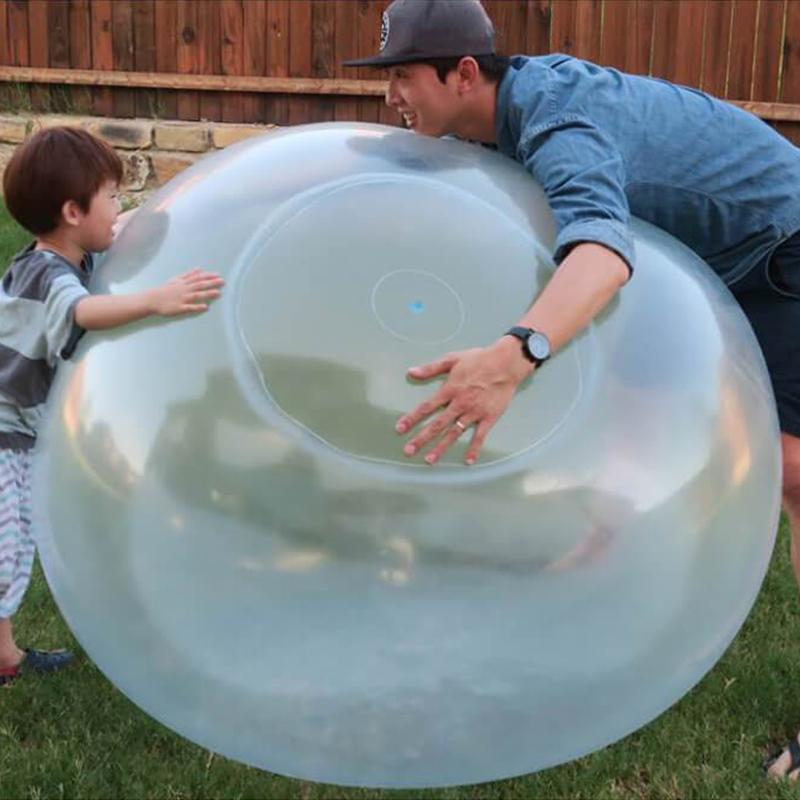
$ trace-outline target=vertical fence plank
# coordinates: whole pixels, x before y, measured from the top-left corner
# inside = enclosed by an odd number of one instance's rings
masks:
[[[289,28],[290,20],[288,0],[269,0],[267,7],[267,75],[274,77],[285,77],[289,75],[289,47],[290,43]],[[265,121],[282,125],[289,124],[289,104],[287,95],[268,95],[265,99]]]
[[[177,7],[174,2],[163,2],[159,0],[154,7],[154,25],[156,70],[160,72],[173,73],[178,72],[177,54],[178,44]],[[156,116],[171,119],[178,118],[178,93],[170,90],[158,90],[156,96]]]
[[[602,0],[576,0],[575,21],[575,52],[580,58],[596,62],[600,59],[602,24]]]
[[[793,2],[788,4],[786,16],[786,24],[785,37],[782,48],[783,58],[781,88],[779,101],[785,103],[800,103],[800,3]]]
[[[375,55],[379,50],[380,35],[382,14],[382,5],[372,0],[358,0],[359,18],[359,26],[358,57],[363,58]],[[387,113],[383,110],[385,105],[383,98],[364,97],[359,100],[359,119],[368,122],[378,122],[382,115]],[[355,70],[349,70],[352,77],[368,80],[382,77],[380,72],[370,67],[362,67]],[[394,114],[395,121],[398,115]]]
[[[92,40],[92,68],[96,70],[113,70],[112,21],[111,0],[92,0],[90,7],[91,30]],[[97,87],[92,89],[92,107],[94,115],[111,116],[113,112],[113,96],[112,89],[107,87]]]
[[[725,97],[730,58],[730,32],[733,15],[733,4],[729,2],[718,2],[711,0],[707,6],[706,18],[707,42],[704,54],[702,76],[702,89],[710,94],[721,97]]]
[[[89,0],[71,0],[69,4],[69,32],[70,66],[77,69],[91,69],[92,63],[91,53],[92,47],[92,39],[90,5]]]
[[[336,67],[335,36],[335,4],[329,0],[312,0],[311,13],[311,77],[330,78],[335,77]],[[330,121],[334,119],[334,106],[337,98],[328,96],[319,96],[311,102],[312,114],[312,121]]]
[[[674,65],[673,58],[675,44],[677,40],[677,33],[679,10],[679,6],[671,0],[656,0],[654,7],[654,17],[653,44],[651,58],[651,72],[654,77],[669,79],[672,74]]]
[[[49,67],[49,54],[47,5],[45,0],[29,0],[27,5],[29,33],[29,60],[30,66],[37,67]],[[50,107],[50,95],[47,87],[31,87],[30,93],[33,109],[39,111],[47,111]]]
[[[577,10],[577,6],[574,0],[552,0],[552,10],[550,44],[551,51],[570,54],[575,54],[576,50],[575,43],[575,29]]]
[[[706,19],[706,0],[685,0],[678,4],[676,35],[674,41],[670,42],[671,64],[668,71],[669,79],[679,84],[695,87],[699,87],[701,82],[704,39],[704,27]]]
[[[10,63],[10,47],[9,38],[8,15],[8,5],[7,0],[0,0],[0,64],[7,65]]]
[[[650,70],[652,32],[654,17],[654,6],[652,0],[604,0],[604,13],[603,38],[601,45],[601,63],[633,74],[648,75]]]
[[[628,62],[628,47],[633,37],[633,32],[636,21],[637,5],[626,0],[605,0],[604,7],[604,21],[601,45],[601,53],[600,60],[603,65],[612,67],[625,71],[629,71]]]
[[[138,71],[156,71],[155,11],[155,5],[154,0],[136,0],[133,11],[134,69]],[[152,117],[157,115],[157,96],[154,90],[137,89],[135,93],[135,115],[143,117]]]
[[[243,18],[244,12],[241,0],[222,0],[220,7],[221,49],[221,73],[227,75],[244,75],[244,37]],[[242,122],[244,118],[244,94],[227,92],[222,96],[222,120],[228,122]]]
[[[89,4],[89,0],[71,0],[68,9],[69,18],[68,23],[69,37],[70,67],[78,69],[91,69],[91,22]],[[72,106],[77,113],[84,114],[91,113],[92,101],[90,88],[83,86],[77,86],[70,89]]]
[[[0,0],[0,64],[5,65],[11,64],[11,46],[9,40],[8,5],[7,0]],[[15,108],[19,106],[19,99],[16,95],[14,87],[3,83],[0,87],[0,105],[4,108]]]
[[[133,9],[133,4],[128,0],[114,0],[112,4],[112,46],[114,69],[126,71],[133,70],[134,66]],[[133,89],[115,89],[113,96],[113,105],[115,117],[135,117],[135,94]]]
[[[312,12],[310,0],[292,0],[289,6],[289,74],[293,77],[308,77],[311,73],[312,66],[311,43],[311,22]],[[310,100],[304,96],[289,97],[289,124],[300,124],[310,121],[312,113]]]
[[[49,55],[49,66],[56,68],[70,68],[69,14],[69,7],[66,0],[49,0],[47,7],[48,43]]]
[[[762,0],[760,8],[758,29],[756,35],[755,49],[756,55],[752,88],[752,98],[772,102],[777,101],[780,62],[782,51],[782,35],[783,21],[786,10],[786,0]]]
[[[351,78],[354,70],[343,66],[342,61],[358,57],[358,5],[350,0],[335,0],[335,49],[336,61],[334,68],[336,77]],[[335,120],[357,120],[359,107],[357,98],[351,97],[343,97],[335,105]]]
[[[202,74],[220,74],[222,68],[221,63],[221,34],[220,5],[218,0],[195,0],[198,11],[197,44],[198,72]],[[222,97],[220,92],[201,91],[200,96],[200,119],[220,121],[222,112]]]
[[[9,64],[13,66],[29,66],[29,32],[27,7],[16,0],[11,0],[7,7],[7,29],[8,33],[7,48]],[[31,99],[30,87],[23,85],[10,85],[7,90],[6,94],[11,104],[26,108],[30,107]]]
[[[800,103],[800,3],[794,2],[789,2],[786,9],[785,36],[782,46],[782,70],[778,100],[785,103]],[[778,123],[774,127],[796,145],[800,145],[800,130],[798,124],[784,123]]]
[[[28,66],[30,62],[28,10],[27,6],[17,0],[11,0],[8,10],[7,19],[9,60],[12,65],[19,66]]]
[[[649,75],[651,69],[653,32],[655,20],[655,9],[654,0],[637,0],[635,8],[635,20],[631,40],[628,44],[626,60],[627,64],[626,69],[631,72],[643,75]]]
[[[529,4],[523,0],[485,0],[484,5],[494,25],[496,33],[495,40],[495,48],[497,52],[506,55],[526,54],[527,48],[527,41]]]
[[[268,28],[267,8],[265,0],[250,0],[243,4],[242,12],[243,16],[243,55],[242,72],[246,75],[262,76],[267,74],[267,57],[269,33]],[[264,122],[266,107],[264,94],[250,93],[245,96],[242,101],[242,120],[251,123]]]
[[[733,7],[733,15],[731,39],[731,53],[726,96],[731,99],[749,99],[751,95],[751,87],[753,76],[753,58],[755,50],[755,34],[759,0],[735,0]]]
[[[526,18],[525,45],[524,52],[533,55],[545,54],[550,52],[551,22],[552,11],[550,0],[528,0],[528,6]]]
[[[177,63],[178,72],[182,74],[192,74],[198,71],[197,49],[198,25],[197,4],[192,0],[177,0],[177,30],[178,34]],[[197,120],[200,116],[200,106],[199,93],[195,91],[182,91],[177,93],[177,106],[178,118],[184,120]]]
[[[48,65],[53,68],[70,68],[69,13],[69,8],[66,0],[49,0],[46,7],[47,11],[47,31],[49,56]],[[48,89],[49,95],[49,110],[60,113],[72,113],[76,110],[73,105],[73,92],[71,87],[66,86],[50,85]]]

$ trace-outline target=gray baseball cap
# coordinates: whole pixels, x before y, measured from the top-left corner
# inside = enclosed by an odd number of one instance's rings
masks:
[[[380,40],[380,52],[377,56],[343,62],[345,66],[385,66],[422,61],[433,58],[488,55],[494,53],[494,26],[479,0],[394,0],[383,13]]]

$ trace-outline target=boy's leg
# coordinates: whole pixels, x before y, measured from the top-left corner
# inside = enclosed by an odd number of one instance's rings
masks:
[[[10,618],[0,619],[0,669],[17,666],[24,657],[24,653],[16,644],[13,635],[12,623]]]
[[[30,462],[29,455],[7,450],[0,450],[0,506],[4,509],[0,525],[0,669],[6,669],[17,665],[25,655],[14,642],[11,618],[16,612],[29,581],[34,555],[34,543],[30,531],[28,466]]]

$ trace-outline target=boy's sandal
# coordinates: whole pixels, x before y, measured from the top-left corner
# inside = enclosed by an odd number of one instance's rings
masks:
[[[800,768],[800,744],[796,735],[790,741],[788,745],[764,761],[763,766],[764,772],[767,773],[770,767],[774,765],[784,752],[788,749],[790,756],[790,765],[782,775],[775,777],[782,778],[786,778],[794,771]]]
[[[26,649],[20,663],[12,667],[0,668],[0,686],[8,685],[25,673],[44,675],[51,674],[60,670],[69,665],[74,659],[74,654],[66,649],[47,651],[32,649]]]

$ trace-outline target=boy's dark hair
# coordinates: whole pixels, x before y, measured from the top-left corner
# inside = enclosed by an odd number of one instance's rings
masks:
[[[510,64],[510,57],[496,54],[487,55],[473,56],[478,65],[483,76],[492,83],[500,83]],[[427,59],[422,62],[434,67],[441,82],[445,84],[448,73],[456,68],[463,56]]]
[[[46,234],[56,228],[60,222],[63,203],[73,199],[86,214],[94,196],[105,181],[112,180],[118,183],[122,180],[123,168],[120,158],[108,144],[81,129],[65,127],[55,127],[39,131],[18,147],[7,164],[3,178],[3,193],[8,211],[20,225],[34,235]]]

